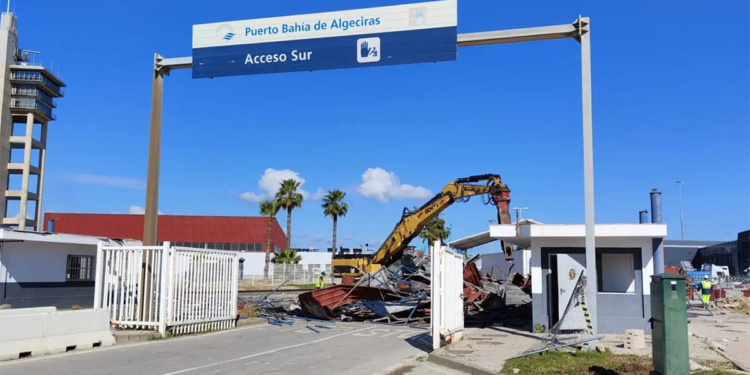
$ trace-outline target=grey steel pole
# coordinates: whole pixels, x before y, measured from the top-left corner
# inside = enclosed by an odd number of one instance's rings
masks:
[[[679,190],[680,214],[680,220],[681,236],[681,240],[684,240],[684,220],[683,211],[682,190],[682,185],[684,181],[682,180],[678,180],[675,182],[677,182]]]
[[[155,54],[155,64],[153,72],[151,107],[149,153],[147,179],[146,200],[144,224],[143,245],[148,246],[155,246],[157,241],[158,200],[161,136],[162,109],[163,89],[163,74],[157,65],[161,59],[161,55]]]
[[[154,59],[155,63],[153,73],[149,150],[146,197],[146,202],[144,222],[143,246],[155,246],[157,241],[158,198],[159,186],[159,177],[161,134],[163,88],[163,74],[157,66],[162,56],[155,54]],[[142,257],[142,276],[140,281],[139,294],[142,302],[138,311],[138,318],[148,315],[148,308],[152,305],[144,301],[152,301],[155,288],[152,287],[153,259],[144,251]]]
[[[578,17],[579,41],[581,45],[582,92],[583,148],[584,170],[584,193],[585,227],[586,280],[588,297],[587,301],[593,328],[593,334],[597,335],[598,327],[597,305],[596,303],[598,290],[596,265],[595,226],[594,179],[592,113],[590,38],[590,30],[589,17]],[[594,341],[589,343],[589,346],[594,346],[598,343]]]

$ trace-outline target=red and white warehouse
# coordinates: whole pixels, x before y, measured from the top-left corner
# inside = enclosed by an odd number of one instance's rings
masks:
[[[177,246],[182,246],[250,252],[265,252],[267,238],[268,218],[264,217],[159,215],[158,222],[157,240],[161,243],[168,241]],[[144,215],[122,214],[61,213],[45,213],[45,230],[49,232],[75,234],[127,239],[142,240],[143,235]],[[286,247],[287,237],[274,217],[272,225],[272,251],[277,251]]]

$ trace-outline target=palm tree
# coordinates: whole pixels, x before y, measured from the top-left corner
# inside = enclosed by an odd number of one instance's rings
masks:
[[[302,259],[297,253],[297,250],[290,248],[283,250],[273,259],[273,263],[278,264],[295,264],[299,263]]]
[[[291,232],[292,210],[301,207],[303,200],[302,194],[297,192],[300,183],[293,179],[282,180],[280,184],[280,188],[275,197],[280,207],[287,210],[287,234],[288,240],[287,247],[291,248],[292,237]]]
[[[267,233],[266,250],[264,272],[264,279],[268,279],[269,268],[270,258],[270,254],[272,251],[271,245],[272,239],[272,232],[273,222],[275,215],[279,212],[280,207],[276,201],[270,201],[260,202],[260,211],[261,215],[268,217],[268,226]]]
[[[332,248],[334,252],[336,251],[337,237],[337,221],[339,216],[344,217],[348,211],[348,203],[343,201],[346,193],[337,189],[338,190],[329,191],[327,195],[323,198],[322,208],[324,208],[324,216],[331,216],[333,221],[333,225]]]
[[[431,246],[435,241],[440,240],[441,242],[446,239],[450,236],[450,228],[445,227],[445,220],[439,217],[435,217],[426,224],[419,236],[424,242],[427,242],[428,246]]]

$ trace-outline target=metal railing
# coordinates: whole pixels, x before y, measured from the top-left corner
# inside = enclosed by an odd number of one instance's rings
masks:
[[[234,326],[237,310],[238,253],[230,251],[195,249],[189,248],[171,248],[169,270],[170,280],[167,299],[169,304],[167,316],[167,325],[174,327],[172,334],[176,335],[210,330],[230,328]]]
[[[52,112],[52,108],[46,104],[37,99],[33,98],[12,98],[10,108],[37,110],[49,118],[55,121],[56,117]]]
[[[99,244],[96,263],[95,295],[94,308],[110,309],[110,323],[122,328],[137,329],[157,329],[161,332],[166,329],[164,318],[165,314],[165,302],[167,284],[164,279],[166,265],[165,260],[168,249],[164,247],[137,247],[103,246]],[[142,264],[147,263],[151,265],[151,272],[146,271]],[[142,296],[151,296],[146,299]]]
[[[237,288],[239,253],[227,251],[171,247],[167,241],[163,246],[138,246],[132,247],[98,245],[94,302],[94,308],[109,309],[111,324],[122,328],[158,330],[164,337],[169,329],[173,335],[229,328],[234,326],[236,314]]]
[[[46,77],[40,72],[16,71],[11,72],[10,80],[14,81],[35,82],[40,82],[46,87],[55,93],[60,96],[64,95],[64,89]]]
[[[27,96],[36,98],[41,100],[45,103],[53,107],[56,107],[56,100],[44,92],[32,86],[24,87],[12,87],[11,95]]]

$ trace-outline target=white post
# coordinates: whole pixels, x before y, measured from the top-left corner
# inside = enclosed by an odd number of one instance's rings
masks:
[[[233,312],[232,316],[236,318],[237,312],[238,288],[238,283],[236,282],[231,283],[232,289],[232,295],[231,300],[232,312]],[[233,280],[237,280],[237,274],[239,270],[239,256],[235,255],[233,259]]]
[[[433,349],[434,350],[440,349],[440,324],[441,316],[440,311],[441,307],[440,294],[440,286],[439,286],[441,277],[440,270],[440,241],[435,241],[435,242],[430,250],[431,270],[431,329]]]
[[[175,286],[176,282],[175,280],[176,276],[175,265],[176,252],[173,248],[169,248],[168,251],[169,253],[167,258],[168,262],[166,279],[162,275],[162,283],[165,279],[167,283],[167,290],[166,299],[167,303],[166,310],[166,316],[164,320],[165,324],[173,321],[174,317],[174,313],[175,305],[174,300]],[[161,327],[160,330],[161,333]]]
[[[159,295],[159,331],[162,337],[166,337],[166,308],[168,289],[171,289],[168,280],[169,279],[164,277],[168,274],[168,270],[170,246],[170,242],[165,241],[162,247],[160,276]]]
[[[105,282],[103,273],[104,255],[103,257],[102,241],[97,243],[96,261],[96,265],[94,297],[94,303],[93,308],[96,309],[102,308],[101,304],[103,289]]]

